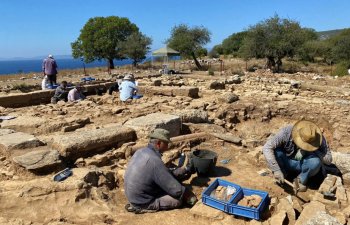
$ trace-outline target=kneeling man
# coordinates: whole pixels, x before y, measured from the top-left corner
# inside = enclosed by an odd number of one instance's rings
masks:
[[[149,136],[150,140],[149,141],[148,147],[140,149],[133,155],[128,165],[125,173],[124,182],[125,193],[129,202],[126,206],[127,210],[137,213],[141,213],[149,211],[168,210],[182,206],[183,201],[191,205],[192,205],[198,200],[191,191],[186,189],[176,178],[193,171],[190,166],[181,167],[171,171],[165,166],[161,158],[162,153],[168,150],[168,145],[170,141],[169,131],[162,129],[155,129]]]
[[[304,120],[301,120],[293,125],[289,125],[283,128],[274,136],[267,141],[263,148],[263,153],[267,161],[268,166],[272,171],[278,183],[284,183],[285,177],[291,173],[295,173],[298,174],[296,182],[297,181],[299,187],[299,191],[303,192],[307,189],[306,184],[311,176],[315,176],[320,170],[323,164],[329,165],[332,161],[332,155],[326,140],[318,126],[312,122]]]

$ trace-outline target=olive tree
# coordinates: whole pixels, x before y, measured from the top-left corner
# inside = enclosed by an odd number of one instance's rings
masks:
[[[171,37],[167,41],[168,46],[175,49],[180,52],[181,55],[185,57],[191,57],[194,61],[198,69],[202,70],[202,65],[198,62],[196,53],[198,53],[200,49],[203,49],[205,44],[207,44],[210,40],[210,36],[211,34],[207,28],[201,27],[196,26],[196,27],[191,28],[184,24],[180,24],[180,25],[173,27],[171,31]]]
[[[146,54],[148,53],[150,49],[150,45],[152,44],[152,39],[148,37],[140,32],[134,32],[123,42],[120,45],[121,52],[125,55],[125,57],[129,58],[133,60],[133,66],[137,66],[137,64],[146,58]]]
[[[139,31],[138,27],[134,24],[130,22],[128,18],[113,16],[108,17],[98,17],[90,18],[81,30],[79,36],[75,42],[71,43],[72,50],[72,54],[74,58],[84,57],[85,62],[91,62],[95,60],[107,60],[109,68],[113,69],[114,67],[113,59],[123,59],[125,58],[120,48],[121,43],[127,40],[128,37],[133,33]]]
[[[294,57],[298,49],[308,40],[317,39],[316,33],[311,29],[301,28],[298,22],[287,19],[282,19],[275,15],[275,16],[259,23],[249,28],[247,34],[242,43],[240,53],[247,58],[266,58],[267,60],[266,67],[278,71],[282,65],[282,58],[287,57]]]

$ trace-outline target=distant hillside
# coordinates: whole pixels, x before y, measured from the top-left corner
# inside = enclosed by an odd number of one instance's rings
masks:
[[[337,30],[321,31],[316,33],[318,34],[320,39],[323,40],[327,39],[340,33],[344,30],[346,29],[335,29]]]

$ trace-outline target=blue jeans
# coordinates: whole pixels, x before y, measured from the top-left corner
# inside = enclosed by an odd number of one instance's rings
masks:
[[[309,153],[300,161],[296,160],[292,158],[288,157],[284,151],[280,149],[276,149],[275,152],[276,160],[282,171],[285,176],[290,172],[294,172],[299,174],[298,176],[300,180],[301,183],[305,185],[310,177],[314,176],[320,171],[322,163],[318,156],[313,153]]]

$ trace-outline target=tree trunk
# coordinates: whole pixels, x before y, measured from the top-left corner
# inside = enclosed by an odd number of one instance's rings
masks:
[[[114,69],[115,68],[114,65],[113,59],[108,59],[108,68],[110,69]]]
[[[203,70],[202,66],[201,65],[196,58],[194,52],[191,53],[191,54],[194,61],[198,69],[199,70]]]
[[[270,56],[268,58],[267,56],[266,68],[269,69],[273,70],[275,66],[276,63],[275,62],[274,57]]]
[[[277,68],[276,66],[276,72],[278,72],[279,73],[282,65],[282,61],[281,58],[277,58],[279,59],[276,61]]]

